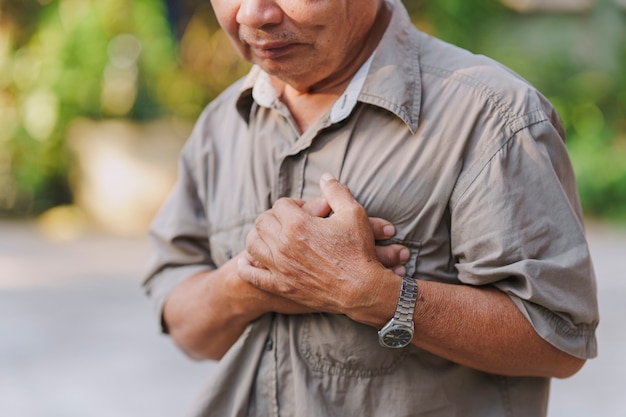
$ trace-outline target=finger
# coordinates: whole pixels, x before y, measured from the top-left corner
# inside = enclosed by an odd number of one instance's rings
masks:
[[[267,270],[255,267],[246,257],[240,257],[237,261],[238,274],[241,279],[255,287],[264,291],[269,291],[271,287],[271,273]]]
[[[262,268],[263,266],[253,257],[246,251],[248,250],[245,250],[239,254],[239,257],[245,258],[244,259],[244,261],[257,268]],[[237,261],[239,261],[238,257]]]
[[[385,246],[376,246],[376,250],[377,258],[386,268],[392,269],[396,267],[401,266],[407,262],[409,258],[410,254],[409,250],[404,246],[397,244]]]
[[[322,210],[319,206],[323,205],[318,202],[307,205],[309,203],[301,200],[297,200],[290,198],[283,197],[274,202],[272,209],[260,216],[272,215],[278,223],[279,225],[283,222],[296,221],[310,217],[311,213],[308,211],[317,211]]]
[[[395,227],[389,222],[381,218],[371,217],[369,219],[372,230],[373,231],[375,240],[385,240],[390,238],[395,235]]]
[[[407,275],[407,270],[405,266],[401,265],[394,268],[393,269],[394,274],[395,274],[400,277],[403,277]]]
[[[328,216],[331,211],[330,207],[325,199],[321,195],[305,202],[302,207],[306,212],[314,216],[319,217],[324,217]]]
[[[322,195],[326,200],[331,208],[335,213],[348,212],[353,215],[355,215],[359,212],[365,213],[364,208],[355,200],[347,186],[339,182],[330,173],[324,173],[321,177],[320,184]]]
[[[276,202],[273,208],[263,213],[257,217],[254,224],[254,228],[257,232],[262,238],[269,235],[277,235],[280,231],[282,227],[279,217],[278,213],[279,209],[278,208],[279,202]],[[293,207],[299,207],[294,204]]]
[[[273,227],[280,227],[280,225],[276,226],[277,222],[275,218],[266,212],[258,218],[255,224],[246,237],[246,252],[252,259],[254,264],[258,266],[267,266],[273,264],[273,258],[270,246],[264,239],[264,235],[269,237],[273,236],[271,231]]]

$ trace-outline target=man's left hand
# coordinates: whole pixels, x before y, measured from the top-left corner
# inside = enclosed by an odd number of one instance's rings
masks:
[[[323,175],[320,183],[322,195],[333,214],[328,217],[320,217],[305,209],[301,201],[285,198],[278,200],[271,209],[259,217],[247,240],[247,251],[249,256],[240,258],[238,272],[241,278],[262,290],[279,295],[311,308],[315,311],[347,314],[352,309],[365,307],[375,302],[384,277],[389,277],[387,269],[377,258],[374,232],[366,211],[354,198],[347,187],[328,175]]]

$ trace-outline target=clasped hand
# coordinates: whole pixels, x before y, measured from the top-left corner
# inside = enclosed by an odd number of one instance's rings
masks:
[[[376,240],[384,240],[393,236],[395,229],[389,222],[378,218],[369,218],[364,208],[354,198],[348,188],[328,174],[324,174],[320,181],[322,197],[305,202],[288,198],[279,199],[271,209],[261,215],[248,235],[246,245],[246,253],[239,257],[238,272],[240,278],[261,290],[288,299],[313,311],[346,314],[352,309],[365,306],[377,295],[380,279],[391,269],[398,275],[405,274],[403,264],[409,258],[408,250],[400,245],[376,246]]]

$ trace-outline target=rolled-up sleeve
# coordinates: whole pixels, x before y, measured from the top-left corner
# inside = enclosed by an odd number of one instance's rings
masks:
[[[572,168],[568,158],[566,148],[557,128],[547,118],[516,132],[485,157],[485,161],[466,182],[452,208],[452,248],[461,282],[472,285],[493,285],[509,295],[540,336],[559,349],[580,358],[591,358],[597,355],[595,331],[599,320],[594,272],[585,235],[581,211]]]
[[[162,319],[162,312],[167,297],[176,286],[185,279],[199,272],[211,270],[216,268],[212,260],[210,251],[206,216],[202,200],[198,193],[199,188],[193,176],[192,159],[185,156],[189,153],[183,150],[180,158],[178,180],[167,200],[158,213],[152,223],[149,234],[149,238],[153,248],[153,255],[149,265],[143,285],[147,294],[153,302],[154,309],[163,331],[167,333],[167,329]]]

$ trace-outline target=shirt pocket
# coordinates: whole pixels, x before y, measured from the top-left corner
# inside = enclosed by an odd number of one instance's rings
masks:
[[[378,341],[378,330],[370,326],[356,322],[344,315],[320,313],[302,316],[299,328],[298,347],[303,358],[312,371],[328,374],[352,377],[373,377],[391,374],[402,362],[405,358],[415,352],[417,348],[411,345],[402,349],[392,349],[381,346]],[[409,248],[412,254],[406,265],[407,269],[407,275],[414,275],[419,257],[420,242],[393,240],[382,244],[399,243]]]

